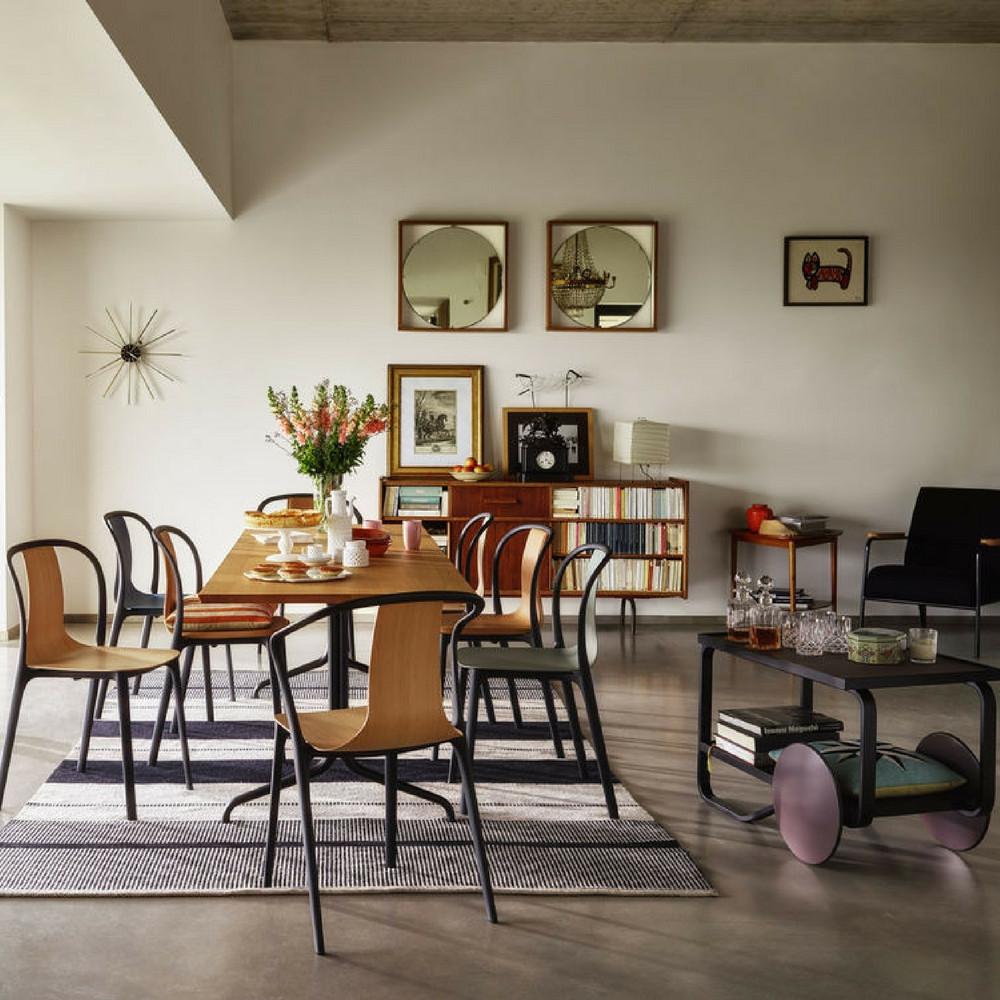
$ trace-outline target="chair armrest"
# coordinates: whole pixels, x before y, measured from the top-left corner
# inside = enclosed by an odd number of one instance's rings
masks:
[[[979,544],[985,547],[1000,547],[1000,538],[981,538]]]
[[[886,532],[870,531],[865,534],[868,541],[883,540],[904,540],[908,537],[905,532]]]

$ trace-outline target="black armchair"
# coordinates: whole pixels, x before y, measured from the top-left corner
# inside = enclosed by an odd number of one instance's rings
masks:
[[[925,624],[927,606],[972,610],[975,614],[975,656],[979,657],[981,648],[981,608],[1000,601],[1000,490],[933,487],[924,487],[919,490],[908,532],[869,532],[866,541],[859,621],[864,625],[866,601],[918,605],[921,624]],[[878,541],[906,539],[904,563],[869,566],[872,544]]]

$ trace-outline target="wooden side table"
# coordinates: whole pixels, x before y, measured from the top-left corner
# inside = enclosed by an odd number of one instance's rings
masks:
[[[831,607],[837,611],[837,546],[842,530],[830,530],[820,533],[798,535],[783,537],[759,534],[748,530],[735,529],[730,531],[731,539],[731,561],[730,582],[734,578],[737,571],[738,549],[740,543],[786,549],[788,558],[790,602],[789,607],[791,611],[795,612],[797,549],[828,544],[830,552],[830,575]]]

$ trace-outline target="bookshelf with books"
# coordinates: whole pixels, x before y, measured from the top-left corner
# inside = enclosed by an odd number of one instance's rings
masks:
[[[432,533],[448,536],[447,552],[456,544],[461,527],[468,518],[485,510],[495,515],[487,540],[488,561],[499,538],[516,524],[543,523],[554,529],[550,564],[542,569],[543,593],[548,597],[555,571],[568,552],[580,544],[597,541],[609,546],[613,554],[602,585],[602,596],[624,599],[688,597],[689,483],[683,479],[653,481],[520,482],[498,479],[466,484],[446,477],[385,477],[379,482],[382,519],[390,523],[418,516]],[[518,593],[517,549],[501,568],[501,589],[504,594]],[[583,565],[568,568],[567,593],[577,593],[582,577]]]

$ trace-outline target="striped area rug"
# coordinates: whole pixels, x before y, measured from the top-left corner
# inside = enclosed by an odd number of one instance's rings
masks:
[[[230,702],[225,674],[213,672],[216,721],[205,722],[203,691],[193,676],[187,700],[195,791],[184,789],[177,740],[166,736],[157,768],[145,765],[159,691],[157,677],[147,678],[132,707],[139,820],[125,822],[114,697],[95,726],[87,772],[77,774],[75,748],[12,821],[0,830],[0,896],[59,896],[196,895],[301,891],[305,881],[295,787],[283,791],[274,889],[263,889],[261,879],[267,799],[240,806],[228,825],[219,821],[224,806],[235,794],[268,780],[273,731],[269,696],[249,697],[261,674],[240,669],[236,702]],[[522,681],[523,729],[514,728],[505,687],[495,687],[498,724],[481,724],[476,753],[476,781],[495,887],[498,892],[686,896],[714,895],[713,889],[682,847],[617,784],[620,820],[608,820],[590,747],[587,779],[579,777],[566,722],[562,723],[568,758],[558,759],[550,742],[539,688]],[[339,763],[312,784],[322,887],[329,892],[479,891],[467,826],[462,816],[451,824],[438,806],[399,794],[399,859],[396,869],[385,869],[382,858],[384,797],[381,785],[361,780]],[[459,787],[446,781],[448,748],[444,748],[437,763],[426,750],[399,758],[399,777],[448,797],[457,807]],[[302,709],[325,707],[325,673],[297,677],[297,702]],[[352,673],[351,702],[360,704],[365,696],[365,674]]]

